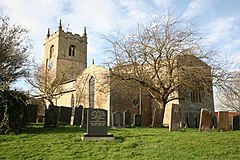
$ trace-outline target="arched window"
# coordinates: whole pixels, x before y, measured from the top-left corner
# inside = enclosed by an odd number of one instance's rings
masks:
[[[73,94],[72,93],[71,100],[71,104],[72,112],[72,116],[74,116],[75,110],[75,98]]]
[[[49,56],[50,60],[53,56],[54,52],[54,46],[53,44],[50,48],[50,52]]]
[[[74,45],[71,45],[69,49],[69,56],[73,56],[74,57],[75,56],[75,52],[76,48]]]
[[[89,81],[89,108],[94,108],[94,104],[95,92],[95,78],[93,77],[91,77]]]
[[[75,98],[73,94],[72,93],[71,100],[71,107],[73,108],[75,104]]]

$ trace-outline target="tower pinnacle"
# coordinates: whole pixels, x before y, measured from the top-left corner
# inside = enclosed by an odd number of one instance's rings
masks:
[[[50,34],[50,29],[49,27],[47,33],[46,37],[49,38]]]
[[[59,30],[62,30],[62,25],[61,20],[60,18],[58,29],[59,27]]]
[[[87,35],[86,31],[86,27],[84,27],[84,34],[82,35],[86,37]]]

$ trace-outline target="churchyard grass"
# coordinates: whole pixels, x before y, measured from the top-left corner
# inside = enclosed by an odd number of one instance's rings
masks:
[[[0,135],[0,159],[92,159],[145,159],[208,159],[240,159],[240,139],[239,141],[240,131],[218,132],[216,130],[212,130],[209,132],[200,132],[196,129],[182,129],[179,131],[173,132],[169,132],[167,128],[130,128],[110,129],[108,133],[113,133],[115,137],[115,141],[81,141],[81,137],[86,130],[76,127],[69,126],[54,128],[43,128],[40,124],[31,126],[25,133],[17,135]]]

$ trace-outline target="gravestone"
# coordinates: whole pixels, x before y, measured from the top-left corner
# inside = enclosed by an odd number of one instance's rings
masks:
[[[200,120],[200,114],[198,112],[195,117],[195,120],[196,128],[199,128]]]
[[[68,107],[61,106],[59,109],[59,117],[58,121],[63,122],[64,122],[69,125],[70,125],[71,120],[72,108]]]
[[[135,114],[134,117],[134,125],[138,127],[141,126],[141,115],[139,114]]]
[[[163,118],[164,114],[163,113],[163,109],[155,108],[154,113],[152,125],[152,127],[162,127],[163,122]]]
[[[228,131],[229,129],[229,123],[228,119],[229,113],[228,111],[220,111],[218,112],[217,125],[217,130],[220,131]]]
[[[74,118],[73,125],[81,125],[82,120],[82,116],[83,106],[79,105],[81,106],[76,107],[75,109]]]
[[[82,114],[83,112],[82,117],[81,128],[86,128],[87,126],[87,110],[90,108],[83,108]]]
[[[84,134],[82,138],[82,140],[114,140],[114,138],[112,134],[108,134],[107,131],[107,110],[101,109],[97,109],[89,108],[87,111],[87,133]]]
[[[55,106],[49,105],[49,109],[53,109],[57,114],[57,122],[59,118],[59,106]]]
[[[112,117],[113,123],[112,122],[113,126],[114,127],[122,127],[123,125],[123,118],[122,113],[118,112],[114,112]]]
[[[216,115],[213,114],[212,119],[212,124],[211,128],[215,129],[216,127],[217,129],[217,119]]]
[[[211,129],[212,121],[212,113],[209,109],[203,108],[201,110],[200,116],[200,120],[199,131],[209,131]]]
[[[180,106],[176,104],[172,104],[171,108],[170,109],[170,118],[169,131],[178,131],[180,128],[181,115],[181,111]]]
[[[37,119],[38,109],[38,105],[28,104],[26,107],[27,122],[29,122],[36,123]]]
[[[233,125],[231,126],[233,126],[232,130],[239,130],[239,118],[240,116],[233,116]]]
[[[58,115],[56,112],[56,109],[55,111],[52,107],[51,109],[46,109],[45,112],[45,116],[44,127],[57,127]]]
[[[187,118],[188,122],[188,127],[191,128],[196,128],[196,123],[194,114],[191,112],[189,112],[188,115],[188,120]]]
[[[124,118],[123,125],[126,127],[131,126],[131,113],[129,111],[125,111],[124,114]]]

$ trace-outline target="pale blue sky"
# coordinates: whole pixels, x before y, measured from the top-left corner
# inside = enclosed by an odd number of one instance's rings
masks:
[[[66,31],[68,25],[68,30],[74,33],[82,34],[84,26],[87,26],[88,40],[88,63],[91,63],[91,59],[94,58],[97,64],[101,64],[105,56],[104,53],[104,48],[107,44],[101,37],[102,34],[108,34],[116,28],[122,28],[131,30],[140,21],[144,23],[149,19],[149,15],[154,14],[160,15],[166,13],[168,9],[173,12],[176,17],[196,22],[199,27],[201,32],[205,35],[209,43],[209,44],[214,43],[215,47],[221,51],[223,56],[230,57],[234,57],[234,59],[240,59],[240,0],[10,0],[0,0],[0,9],[11,18],[12,21],[22,25],[31,30],[30,35],[33,41],[33,55],[39,63],[43,57],[43,45],[47,30],[47,28],[50,28],[52,32],[56,31],[59,19],[62,19],[63,26]]]

